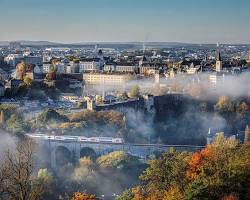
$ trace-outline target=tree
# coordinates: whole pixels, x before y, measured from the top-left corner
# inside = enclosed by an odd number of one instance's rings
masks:
[[[4,111],[2,109],[0,112],[0,126],[3,126],[5,121]]]
[[[21,116],[17,114],[12,114],[8,120],[6,122],[6,128],[7,130],[12,132],[15,133],[22,133],[28,129],[28,127],[26,123],[25,124]]]
[[[1,193],[6,193],[9,197],[9,199],[22,200],[39,200],[43,192],[43,186],[39,183],[36,180],[32,175],[33,174],[34,164],[33,160],[34,148],[32,141],[26,138],[25,140],[18,142],[14,151],[8,151],[5,155],[1,169],[0,167]]]
[[[244,141],[245,143],[249,141],[250,141],[250,130],[248,125],[247,124],[244,132]]]
[[[75,192],[72,197],[71,200],[96,200],[96,199],[95,195],[91,195],[84,193],[79,192]]]
[[[184,200],[183,190],[182,192],[178,186],[174,186],[176,187],[172,187],[167,191],[166,191],[164,195],[163,200]]]
[[[39,121],[43,123],[54,122],[63,122],[67,121],[67,117],[63,115],[62,115],[55,110],[51,109],[46,109],[41,113],[39,114],[38,119]]]
[[[84,157],[79,160],[79,167],[75,168],[73,174],[72,179],[78,183],[78,184],[85,183],[94,179],[95,179],[96,175],[95,171],[94,170],[94,166],[95,168],[93,161],[89,158],[91,157]]]
[[[102,104],[103,103],[103,99],[101,95],[96,95],[96,104]]]
[[[132,167],[139,163],[138,159],[136,157],[132,156],[127,153],[123,151],[114,151],[116,152],[112,152],[106,155],[104,155],[98,158],[97,161],[98,165],[103,168],[116,169],[127,169]]]
[[[32,79],[27,76],[24,76],[23,81],[27,86],[30,86],[32,83]]]
[[[171,188],[175,188],[177,185],[181,191],[183,191],[185,186],[187,183],[185,170],[187,165],[187,163],[189,156],[187,153],[181,153],[174,151],[172,153],[168,152],[163,154],[163,155],[160,159],[156,160],[151,160],[149,163],[150,166],[146,169],[140,177],[141,179],[144,183],[144,187],[147,194],[153,194],[158,193],[160,200],[164,197],[165,192],[170,190]]]
[[[232,194],[224,196],[221,200],[239,200],[238,196],[234,194]]]
[[[131,98],[135,98],[139,97],[140,93],[139,87],[136,85],[134,86],[133,86],[129,92],[129,97]]]
[[[225,96],[220,96],[218,101],[215,106],[215,109],[219,111],[220,112],[225,112],[232,111],[233,106],[231,101],[230,101],[229,97]]]
[[[118,93],[117,96],[117,98],[121,101],[127,100],[128,98],[128,96],[126,92],[121,92],[123,93]]]
[[[131,189],[127,189],[129,190],[125,190],[122,195],[119,196],[115,199],[118,200],[132,200],[134,197],[135,196]]]

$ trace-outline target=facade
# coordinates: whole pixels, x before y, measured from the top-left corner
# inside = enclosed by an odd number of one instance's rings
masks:
[[[42,72],[43,73],[47,73],[51,71],[52,69],[51,63],[43,63]]]
[[[22,62],[20,61],[24,59],[24,57],[22,55],[18,54],[10,54],[4,58],[4,61],[11,66],[14,67],[20,62]]]
[[[96,58],[92,59],[84,59],[79,62],[79,71],[80,73],[85,72],[97,71],[101,70],[102,64],[101,65],[101,60],[99,58]]]
[[[83,80],[85,83],[86,84],[102,84],[113,85],[118,84],[120,85],[125,83],[134,78],[134,76],[127,74],[114,74],[96,73],[84,73],[83,76]]]
[[[113,63],[108,63],[104,65],[103,70],[103,71],[108,72],[114,72],[115,70],[115,64]]]
[[[70,73],[79,73],[79,62],[70,61],[69,66],[70,64]]]
[[[43,58],[39,56],[25,56],[24,59],[25,64],[26,63],[30,63],[36,65],[41,65],[43,62]]]
[[[117,72],[130,73],[137,73],[138,71],[138,67],[134,65],[128,64],[117,64],[115,68],[116,73]]]
[[[156,73],[154,72],[159,68],[154,65],[148,64],[142,64],[141,66],[140,64],[139,72],[140,70],[140,74],[147,74],[148,75]]]
[[[225,77],[224,74],[220,74],[216,73],[218,74],[213,74],[209,75],[209,81],[212,86],[216,86],[218,84],[223,82]]]
[[[62,63],[60,63],[56,65],[57,71],[55,71],[59,74],[64,74],[66,72],[65,67],[66,66]]]

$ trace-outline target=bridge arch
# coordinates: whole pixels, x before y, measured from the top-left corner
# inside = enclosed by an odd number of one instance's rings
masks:
[[[93,148],[89,147],[82,147],[80,150],[80,158],[85,157],[89,157],[94,160],[97,158],[97,154]]]
[[[71,152],[67,147],[63,146],[58,146],[57,148],[56,146],[55,153],[55,160],[56,166],[63,166],[67,164],[72,162],[72,154]]]

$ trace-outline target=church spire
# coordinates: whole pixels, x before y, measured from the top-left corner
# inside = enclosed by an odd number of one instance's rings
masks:
[[[221,56],[221,54],[219,50],[217,56],[216,60],[218,61],[222,61]]]

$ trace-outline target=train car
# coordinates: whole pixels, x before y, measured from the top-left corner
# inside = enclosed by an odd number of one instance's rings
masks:
[[[62,141],[66,138],[63,136],[55,136],[55,140]]]
[[[89,138],[88,137],[80,136],[78,137],[78,141],[83,142],[88,142]]]
[[[27,134],[25,135],[31,138],[44,138],[45,135],[43,134]]]
[[[96,143],[100,142],[99,138],[97,137],[90,137],[89,139],[88,137],[88,142],[91,142]]]
[[[113,139],[110,137],[99,137],[99,142],[109,143],[113,143],[112,142]]]
[[[65,136],[61,136],[61,141],[70,141],[70,142],[74,141],[78,141],[78,136],[67,136],[63,135]]]
[[[125,143],[123,142],[125,141],[121,138],[112,138],[112,143],[121,144]]]
[[[44,135],[44,139],[47,140],[55,140],[55,136],[51,135]]]

